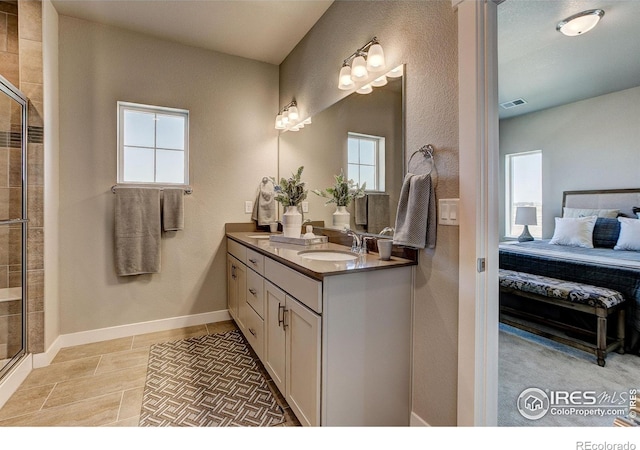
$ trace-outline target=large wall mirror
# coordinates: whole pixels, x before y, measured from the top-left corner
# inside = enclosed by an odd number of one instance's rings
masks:
[[[315,189],[324,189],[334,185],[334,176],[340,174],[341,170],[352,179],[359,180],[352,174],[357,173],[360,180],[367,180],[367,209],[365,214],[359,203],[357,215],[354,201],[347,208],[351,215],[351,229],[377,235],[386,227],[394,227],[398,201],[404,174],[404,102],[403,98],[404,77],[390,78],[385,86],[374,88],[370,94],[353,93],[312,117],[313,123],[296,132],[288,131],[281,133],[279,139],[279,177],[289,178],[300,166],[304,166],[303,178],[309,189],[308,201],[309,209],[304,215],[304,220],[322,221],[330,228],[335,210],[335,203],[325,205],[327,199],[310,192]]]

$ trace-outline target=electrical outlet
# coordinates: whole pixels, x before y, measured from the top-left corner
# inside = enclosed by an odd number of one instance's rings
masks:
[[[308,213],[309,211],[309,203],[306,201],[304,201],[301,203],[302,207],[302,212],[304,213]]]
[[[253,212],[253,201],[245,201],[245,205],[244,212],[248,214],[249,214]]]

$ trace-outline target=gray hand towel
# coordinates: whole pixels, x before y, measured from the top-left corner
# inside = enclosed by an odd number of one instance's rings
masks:
[[[174,231],[183,230],[184,226],[184,203],[183,199],[184,195],[184,189],[170,188],[164,188],[162,196],[162,222],[164,231]]]
[[[375,234],[378,234],[382,229],[391,225],[389,217],[389,195],[385,193],[376,193],[374,194],[368,194],[367,207],[368,212],[367,215],[367,232]]]
[[[252,220],[257,221],[257,226],[264,226],[277,221],[276,213],[275,194],[273,183],[269,180],[265,178],[260,184],[257,189],[257,194],[253,209]]]
[[[399,245],[416,248],[435,248],[436,234],[436,209],[434,189],[430,174],[422,175],[416,175],[408,173],[403,181],[398,206],[395,230],[393,241],[395,245]]]
[[[356,198],[354,202],[355,216],[355,225],[367,225],[367,201],[368,195],[362,196],[364,197]]]
[[[161,209],[160,196],[160,189],[150,188],[117,188],[116,192],[115,217],[115,260],[116,272],[118,276],[125,276],[160,272]]]

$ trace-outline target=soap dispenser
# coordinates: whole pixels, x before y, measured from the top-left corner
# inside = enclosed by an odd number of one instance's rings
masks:
[[[306,228],[306,232],[303,236],[304,239],[309,239],[314,238],[316,237],[314,233],[313,232],[313,226],[311,225],[307,225]]]

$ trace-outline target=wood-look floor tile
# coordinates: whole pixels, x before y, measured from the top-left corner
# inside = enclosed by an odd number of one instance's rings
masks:
[[[102,426],[105,427],[138,427],[139,421],[140,416],[135,416],[130,418],[119,420],[116,422],[104,425]]]
[[[120,421],[134,417],[139,417],[141,410],[143,395],[144,391],[144,387],[140,387],[138,388],[124,391],[118,419]]]
[[[33,413],[2,421],[0,421],[0,426],[28,426],[32,427],[45,426],[53,427],[68,426],[99,426],[115,422],[116,421],[122,395],[120,392],[110,394],[88,399],[54,408],[49,408]]]
[[[40,410],[55,384],[50,384],[27,389],[22,389],[15,392],[0,410],[0,421],[10,418],[34,412]]]
[[[142,349],[131,350],[120,352],[106,354],[102,356],[95,373],[100,374],[116,370],[143,365],[147,365],[149,357],[149,348],[140,348]]]
[[[207,329],[209,334],[216,334],[234,330],[238,329],[237,324],[232,320],[228,320],[230,321],[225,321],[213,323],[206,324]]]
[[[129,350],[131,349],[132,337],[125,337],[127,338],[122,338],[87,344],[64,348],[60,350],[52,362],[52,364],[93,356],[122,351]]]
[[[118,392],[144,386],[146,378],[146,365],[106,373],[67,381],[57,384],[43,407],[45,409],[79,401],[83,399],[104,395],[109,393]]]
[[[36,386],[66,381],[93,375],[100,359],[99,355],[94,357],[86,358],[75,361],[70,361],[58,364],[52,364],[48,366],[32,370],[25,380],[21,385],[19,389],[30,388]]]
[[[207,333],[207,329],[205,325],[194,326],[145,334],[134,336],[132,348],[148,347],[156,343],[168,342],[192,337],[206,335]]]

